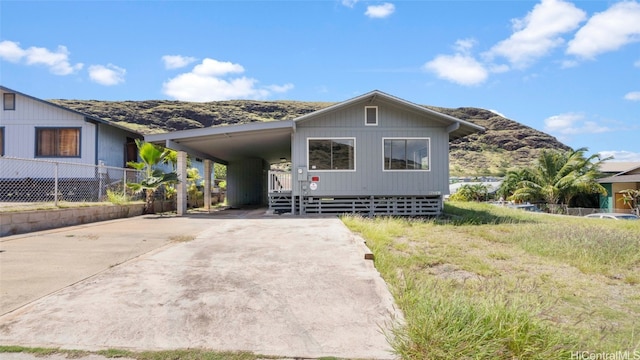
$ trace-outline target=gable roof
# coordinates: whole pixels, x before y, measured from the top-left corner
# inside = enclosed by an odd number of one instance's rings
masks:
[[[635,182],[640,183],[640,174],[631,174],[629,175],[618,175],[600,179],[599,178],[598,183],[633,183]]]
[[[82,116],[87,120],[91,122],[95,122],[105,124],[128,132],[132,134],[139,135],[143,135],[136,131],[120,125],[111,122],[104,119],[100,118],[84,113],[50,102],[27,94],[8,88],[4,86],[0,85],[0,90],[10,93],[14,93],[19,95],[33,100],[44,104],[50,106],[60,109]]]
[[[183,150],[193,155],[225,164],[231,161],[249,157],[263,158],[271,163],[276,163],[282,159],[291,160],[291,135],[295,130],[297,123],[309,120],[320,114],[324,114],[338,110],[364,100],[381,99],[426,115],[433,119],[446,125],[449,131],[449,139],[455,139],[485,129],[477,125],[437,112],[375,90],[365,94],[301,116],[292,120],[273,121],[234,125],[228,125],[205,128],[184,130],[167,133],[145,135],[146,141],[177,150]]]
[[[339,110],[357,103],[365,101],[371,102],[375,100],[381,100],[397,106],[405,107],[409,110],[414,111],[435,121],[448,125],[449,139],[454,140],[477,132],[484,131],[483,127],[430,109],[424,106],[416,104],[383,92],[379,90],[375,90],[353,98],[301,116],[293,120],[295,123],[307,121],[317,116]]]
[[[598,180],[599,183],[640,183],[640,163],[636,162],[629,162],[625,163],[619,163],[623,165],[626,170],[618,172],[614,175],[604,178]],[[602,169],[603,167],[601,166],[600,170],[604,172]],[[614,164],[616,162],[610,162]],[[601,165],[608,164],[605,163]]]
[[[608,161],[602,162],[599,167],[599,170],[604,173],[624,174],[634,170],[640,169],[640,162],[626,162]]]

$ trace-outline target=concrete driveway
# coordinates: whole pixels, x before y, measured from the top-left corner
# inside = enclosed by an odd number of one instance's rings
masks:
[[[139,247],[140,239],[131,237],[131,254],[144,253],[116,266],[109,261],[103,262],[102,271],[90,270],[96,274],[66,287],[57,285],[60,290],[0,316],[0,344],[91,350],[114,348],[137,350],[158,350],[192,348],[251,351],[259,354],[292,357],[394,358],[383,332],[399,315],[395,310],[392,297],[370,260],[363,260],[367,247],[336,218],[314,218],[249,216],[245,213],[238,216],[215,216],[154,218],[151,232],[174,232],[164,240],[154,240],[155,251]],[[14,279],[16,267],[5,267],[5,258],[10,258],[23,241],[28,249],[32,242],[45,241],[39,245],[55,249],[76,227],[34,239],[26,237],[0,243],[2,266],[0,281],[4,293],[5,278]],[[150,221],[142,217],[101,224],[93,245],[65,259],[64,269],[74,269],[87,252],[92,253],[109,242],[109,232]],[[23,269],[25,282],[32,277],[28,269]],[[44,239],[53,236],[47,244]]]

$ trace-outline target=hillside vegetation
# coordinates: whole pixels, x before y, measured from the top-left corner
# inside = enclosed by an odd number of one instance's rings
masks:
[[[57,104],[119,124],[144,134],[262,121],[289,120],[334,104],[323,102],[271,101],[236,100],[199,103],[161,100],[133,101],[57,100],[50,100]],[[547,134],[483,109],[467,107],[453,109],[426,106],[431,109],[484,127],[487,131],[453,141],[450,145],[451,176],[460,176],[502,175],[509,169],[531,164],[543,149],[566,150],[570,148]]]

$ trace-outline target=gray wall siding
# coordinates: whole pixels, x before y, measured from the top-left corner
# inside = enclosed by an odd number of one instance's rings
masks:
[[[263,159],[243,159],[245,160],[234,162],[230,162],[227,167],[227,201],[230,206],[253,205],[262,205],[267,203],[267,194],[266,190],[268,165]]]
[[[315,137],[325,138],[342,137],[354,137],[356,141],[356,171],[315,171],[308,169],[309,178],[314,175],[319,177],[318,186],[315,191],[308,189],[304,195],[315,196],[360,195],[426,195],[435,193],[448,194],[448,178],[449,174],[448,161],[448,135],[443,124],[436,123],[410,112],[381,103],[368,102],[352,106],[340,112],[336,112],[298,123],[292,146],[294,171],[299,167],[307,167],[307,139]],[[425,137],[430,138],[431,171],[383,171],[383,138],[389,137]],[[379,114],[378,126],[364,126],[364,106],[377,105]],[[294,191],[298,192],[294,184]]]
[[[104,162],[106,166],[125,167],[125,148],[128,134],[127,132],[117,128],[103,124],[99,124],[98,129],[99,133],[98,138],[98,160]]]

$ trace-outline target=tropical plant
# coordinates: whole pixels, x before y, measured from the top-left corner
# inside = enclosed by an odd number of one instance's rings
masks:
[[[144,177],[139,183],[127,183],[127,186],[135,192],[145,192],[145,213],[154,213],[154,196],[156,191],[163,185],[174,184],[179,182],[177,173],[174,171],[166,173],[161,169],[157,168],[158,165],[162,164],[166,157],[170,154],[171,150],[162,148],[153,144],[136,139],[136,143],[138,150],[138,155],[142,162],[128,162],[127,165],[138,170],[144,171]]]
[[[522,177],[511,197],[513,200],[530,201],[542,200],[551,205],[560,204],[568,204],[574,196],[580,193],[597,193],[607,195],[607,190],[596,181],[601,175],[598,169],[599,165],[606,159],[600,159],[598,153],[585,158],[586,148],[581,148],[564,152],[548,151],[542,151],[534,167],[523,169]]]
[[[129,200],[126,193],[124,192],[117,192],[113,190],[107,188],[106,192],[107,200],[113,204],[120,205],[128,203]]]
[[[227,175],[227,166],[222,164],[216,163],[214,163],[214,179],[218,180],[222,180],[226,179]]]
[[[497,196],[502,200],[506,200],[511,198],[511,197],[518,188],[519,184],[523,181],[527,179],[527,171],[524,169],[519,169],[515,170],[511,170],[506,173],[501,184],[496,193]]]
[[[222,164],[216,163],[214,163],[214,178],[216,186],[224,191],[226,189],[227,181],[226,183],[227,173],[227,166]]]
[[[187,189],[188,197],[192,204],[193,205],[197,205],[199,199],[203,199],[203,192],[199,190],[199,184],[202,178],[199,173],[199,170],[196,168],[187,168],[187,183],[188,181]]]
[[[456,201],[482,201],[487,199],[488,195],[488,186],[481,184],[465,184],[460,187],[453,195],[451,195],[450,199]]]
[[[622,200],[624,204],[628,206],[635,211],[636,215],[640,216],[640,189],[626,189],[619,192],[622,194]]]

